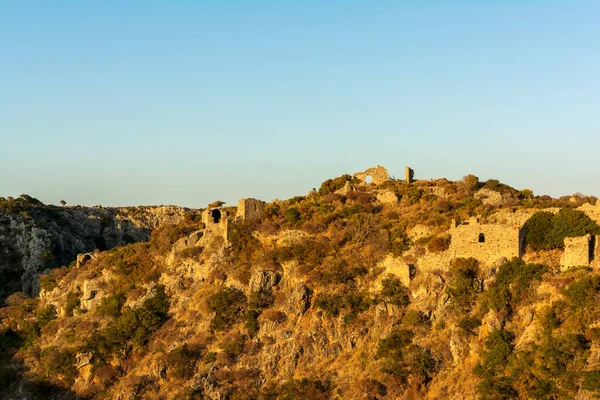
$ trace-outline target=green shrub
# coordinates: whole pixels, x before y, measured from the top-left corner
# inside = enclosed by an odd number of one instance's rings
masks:
[[[45,291],[49,292],[56,288],[58,284],[55,276],[52,272],[48,274],[40,275],[39,280],[40,288]]]
[[[194,246],[183,249],[179,252],[179,256],[182,258],[196,259],[200,259],[199,258],[203,252],[204,248],[201,246]]]
[[[66,297],[65,312],[68,316],[73,316],[74,312],[75,309],[79,309],[81,293],[71,292],[69,292]]]
[[[392,304],[400,306],[405,306],[409,304],[409,293],[408,288],[406,288],[399,278],[393,275],[389,275],[382,280],[382,288],[379,294],[386,302]]]
[[[424,315],[420,312],[417,310],[412,309],[408,309],[404,315],[402,319],[402,324],[410,326],[417,326],[422,325],[425,321]]]
[[[360,183],[360,180],[350,175],[346,174],[339,177],[333,179],[329,179],[322,183],[318,191],[319,195],[325,195],[336,191],[342,189],[345,185],[347,181],[354,185]]]
[[[197,354],[193,351],[190,350],[186,343],[184,345],[176,348],[169,352],[167,359],[168,368],[167,370],[169,375],[179,379],[189,379],[194,375]]]
[[[103,298],[96,308],[97,313],[103,316],[109,316],[115,318],[119,317],[121,314],[121,310],[124,304],[125,304],[126,298],[124,294],[119,292],[113,295]]]
[[[564,248],[564,238],[580,236],[587,234],[600,234],[600,227],[588,216],[584,212],[567,208],[563,208],[555,215],[548,212],[539,212],[535,214],[524,224],[523,229],[525,233],[525,242],[532,250],[546,250],[560,248]]]
[[[511,331],[501,330],[494,330],[490,332],[484,343],[485,349],[480,366],[476,369],[477,375],[487,377],[497,375],[503,372],[507,365],[509,357],[512,353],[514,349],[514,335]]]
[[[342,312],[351,316],[345,321],[348,322],[359,314],[359,313],[367,310],[370,306],[370,302],[364,294],[362,293],[351,291],[347,291],[342,294],[319,294],[315,300],[315,306],[320,308],[333,317],[338,317]]]
[[[584,373],[584,379],[582,383],[582,389],[590,391],[594,391],[596,392],[600,391],[600,371],[596,370],[597,371],[589,371]]]
[[[297,208],[293,207],[290,207],[285,211],[284,216],[286,222],[292,224],[296,223],[296,222],[300,221],[301,217],[301,215]]]
[[[53,304],[49,304],[38,311],[36,317],[36,322],[39,328],[40,329],[47,325],[51,321],[57,319],[57,312],[55,307]]]
[[[426,380],[430,377],[435,368],[435,364],[428,350],[411,343],[414,335],[411,331],[404,329],[395,329],[386,337],[379,341],[376,353],[376,359],[383,359],[383,363],[382,372],[392,376],[401,382],[405,383],[411,374],[417,375]]]
[[[260,326],[258,320],[260,313],[259,311],[252,309],[245,312],[245,326],[250,336],[253,337],[259,332]]]
[[[202,362],[206,364],[210,364],[215,362],[217,359],[217,353],[215,352],[207,352],[202,359]]]
[[[404,252],[408,250],[410,247],[411,242],[406,233],[404,228],[396,228],[389,231],[389,238],[390,250],[393,255],[397,257],[401,256]]]
[[[479,270],[477,261],[473,258],[456,258],[452,263],[449,273],[446,292],[452,298],[452,308],[457,312],[462,313],[466,313],[470,311],[475,303],[477,294],[481,291],[481,283],[478,277]]]
[[[539,264],[528,264],[520,259],[515,258],[501,266],[497,273],[496,280],[489,288],[485,295],[486,299],[484,308],[490,308],[496,311],[503,310],[512,310],[519,304],[526,301],[532,301],[537,286],[541,281],[543,274],[548,270],[547,266]]]
[[[157,285],[154,296],[146,299],[141,307],[135,310],[128,307],[124,307],[121,313],[111,325],[100,332],[95,333],[87,339],[87,343],[83,348],[84,351],[92,351],[100,360],[109,361],[111,354],[128,349],[131,342],[138,347],[143,347],[153,333],[161,327],[168,318],[168,313],[170,302],[169,298],[166,293],[164,285]]]
[[[261,394],[261,399],[266,399],[299,400],[309,399],[312,400],[328,400],[332,398],[332,394],[333,388],[331,382],[327,381],[303,379],[301,380],[291,380],[280,386],[274,387],[266,387]]]
[[[208,298],[207,301],[208,308],[216,314],[210,322],[210,329],[218,331],[226,330],[239,321],[244,315],[244,311],[246,303],[246,298],[242,291],[231,288],[224,288]]]
[[[69,385],[73,384],[74,380],[78,373],[78,371],[75,365],[76,360],[76,356],[73,349],[58,349],[54,347],[48,347],[42,351],[40,361],[44,368],[47,376],[51,378],[59,377],[63,381]]]
[[[474,330],[481,325],[482,322],[480,318],[467,316],[461,319],[460,319],[457,325],[465,334],[470,335],[474,335]]]
[[[234,361],[245,352],[246,337],[242,335],[232,335],[227,342],[223,343],[220,347],[221,349],[226,355],[230,361]]]

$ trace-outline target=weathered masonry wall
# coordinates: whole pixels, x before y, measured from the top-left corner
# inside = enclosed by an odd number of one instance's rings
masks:
[[[596,247],[597,243],[596,237],[588,234],[584,236],[565,238],[564,243],[565,247],[564,252],[561,258],[561,265],[563,269],[574,267],[584,266],[586,267],[590,265],[590,262],[594,260],[597,251]]]
[[[366,182],[367,177],[370,176],[373,184],[378,185],[386,181],[390,180],[389,174],[386,168],[378,165],[377,167],[367,169],[363,172],[355,173],[354,176],[362,181]]]
[[[521,257],[522,253],[522,246],[524,239],[521,229],[517,226],[490,224],[480,224],[476,219],[472,219],[468,222],[458,223],[453,223],[450,232],[452,237],[449,251],[452,258],[457,258],[461,257],[468,258],[472,257],[478,260],[484,264],[490,265],[499,259],[503,257],[509,260],[515,257]]]
[[[250,219],[259,219],[264,218],[265,214],[264,210],[265,202],[255,199],[249,198],[239,200],[237,210],[236,219],[243,219],[241,220]]]

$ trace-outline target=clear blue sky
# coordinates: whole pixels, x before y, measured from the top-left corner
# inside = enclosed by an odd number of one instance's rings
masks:
[[[598,1],[485,0],[477,1],[345,1],[0,1],[0,197],[27,193],[45,202],[93,205],[175,204],[199,207],[218,198],[234,205],[240,197],[285,198],[306,193],[326,179],[381,164],[400,177],[406,164],[414,168],[418,179],[445,177],[456,180],[471,172],[483,179],[495,178],[517,188],[555,196],[577,192],[600,195],[600,5]]]

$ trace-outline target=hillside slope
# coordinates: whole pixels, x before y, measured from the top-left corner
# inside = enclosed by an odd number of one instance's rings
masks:
[[[82,266],[57,268],[40,278],[41,292],[37,299],[15,293],[0,311],[1,352],[0,383],[2,398],[179,399],[346,399],[593,398],[600,395],[600,275],[595,268],[597,248],[589,256],[589,265],[565,267],[564,237],[600,234],[600,228],[587,213],[576,208],[596,210],[596,198],[556,199],[534,197],[530,191],[518,191],[496,181],[480,182],[472,175],[457,183],[445,180],[406,182],[391,179],[369,185],[349,175],[324,182],[317,193],[267,204],[254,201],[241,202],[239,209],[215,207],[203,210],[203,222],[189,216],[154,229],[148,241],[114,247]],[[473,240],[480,248],[461,242],[462,232],[481,231]]]

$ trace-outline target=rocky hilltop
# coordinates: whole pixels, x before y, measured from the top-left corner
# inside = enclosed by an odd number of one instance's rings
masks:
[[[152,230],[162,225],[172,225],[181,222],[191,210],[173,206],[112,208],[108,207],[64,207],[48,206],[29,196],[23,195],[18,198],[0,198],[0,283],[0,301],[10,294],[21,290],[28,295],[38,295],[37,277],[44,272],[49,272],[51,268],[69,264],[75,261],[78,254],[87,252],[107,250],[117,246],[148,240]]]
[[[133,218],[134,213],[114,210],[104,238],[107,249],[41,275],[39,297],[14,292],[0,311],[0,397],[10,399],[451,399],[590,399],[600,396],[600,244],[600,205],[595,198],[578,195],[555,199],[470,175],[457,182],[445,180],[414,180],[414,172],[407,168],[404,180],[393,179],[382,166],[329,180],[307,195],[270,203],[242,198],[237,207],[223,207],[217,202],[200,211],[201,219],[182,209],[147,209],[144,218]],[[104,232],[94,216],[107,210],[60,209],[81,223],[90,218],[90,232],[68,228],[69,243],[80,243],[65,259],[100,246],[93,240]],[[29,240],[42,233],[17,239],[10,235],[14,248],[25,249]]]

